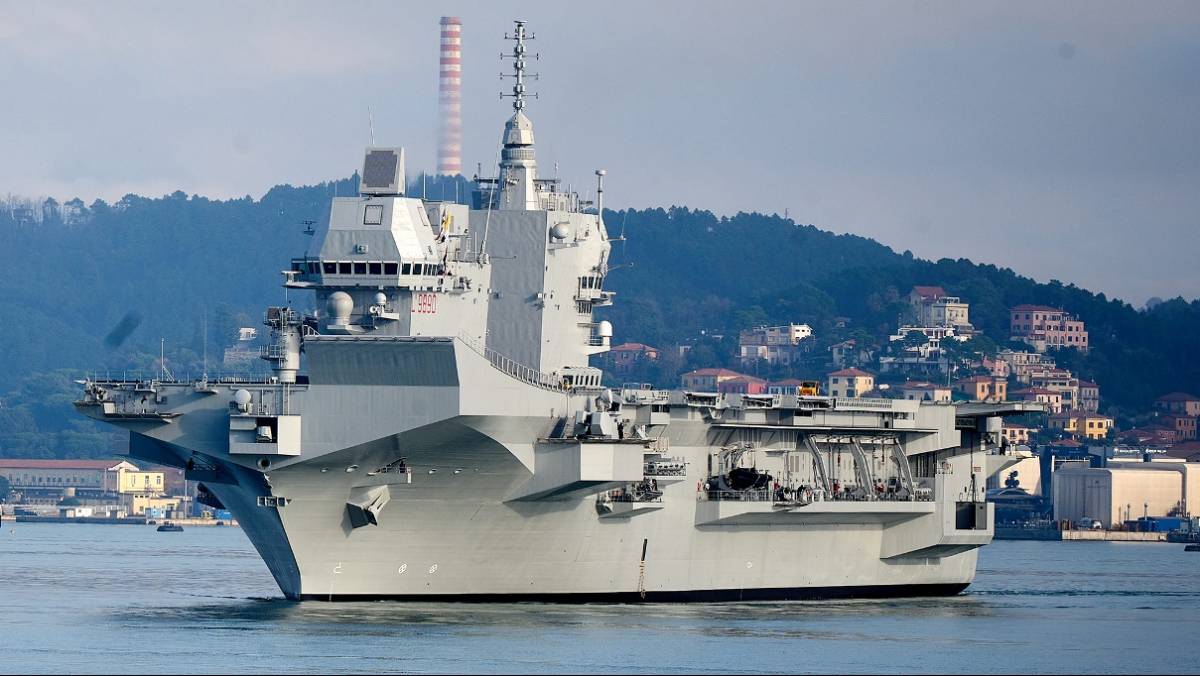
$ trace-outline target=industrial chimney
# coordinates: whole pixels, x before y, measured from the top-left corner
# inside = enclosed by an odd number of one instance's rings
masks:
[[[438,174],[453,175],[460,174],[462,170],[462,155],[461,151],[462,133],[461,110],[461,19],[457,17],[441,17],[440,26],[439,105],[439,133]]]

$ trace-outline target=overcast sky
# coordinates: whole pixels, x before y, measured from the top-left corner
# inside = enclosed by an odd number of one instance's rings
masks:
[[[465,168],[493,165],[509,103],[499,101],[502,37],[514,18],[526,19],[537,38],[540,100],[530,102],[542,170],[590,187],[594,168],[607,168],[606,204],[616,207],[685,205],[724,213],[787,210],[797,221],[868,236],[923,257],[962,256],[1006,266],[1041,280],[1059,279],[1142,304],[1150,295],[1200,297],[1200,2],[950,2],[470,3],[61,3],[0,1],[0,193],[115,199],[129,192],[155,196],[178,190],[218,197],[261,195],[275,183],[311,183],[347,175],[359,167],[371,109],[379,145],[406,145],[410,172],[435,168],[438,16],[451,13],[463,18]]]

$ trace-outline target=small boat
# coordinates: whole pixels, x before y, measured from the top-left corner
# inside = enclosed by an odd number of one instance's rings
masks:
[[[1187,552],[1200,552],[1200,544],[1190,544],[1186,545],[1184,551]]]
[[[181,532],[184,530],[182,526],[167,521],[157,527],[157,532]]]

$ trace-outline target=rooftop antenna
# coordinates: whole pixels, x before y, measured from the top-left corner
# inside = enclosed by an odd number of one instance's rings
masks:
[[[603,179],[607,172],[602,169],[598,169],[594,172],[597,178],[597,210],[598,222],[603,226]]]
[[[500,93],[501,98],[510,97],[514,99],[513,104],[514,112],[520,113],[525,107],[526,88],[525,84],[526,54],[525,41],[535,39],[533,33],[526,35],[525,21],[516,20],[514,33],[510,36],[506,32],[504,39],[514,41],[512,55],[500,54],[500,59],[513,58],[513,74],[500,73],[500,78],[513,77],[514,81],[511,94]],[[539,79],[537,72],[527,76],[535,80]],[[535,53],[531,56],[536,60],[540,59],[539,54]],[[538,93],[532,93],[527,95],[537,99]]]
[[[370,106],[368,106],[369,130],[370,144],[371,148],[375,146],[375,132],[373,118],[373,112]]]

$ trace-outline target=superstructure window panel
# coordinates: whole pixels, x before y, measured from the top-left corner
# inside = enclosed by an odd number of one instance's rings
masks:
[[[338,262],[338,274],[347,275],[351,274],[352,268],[352,264],[349,262]]]

